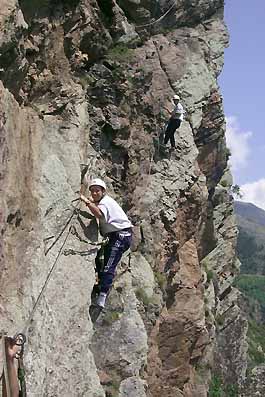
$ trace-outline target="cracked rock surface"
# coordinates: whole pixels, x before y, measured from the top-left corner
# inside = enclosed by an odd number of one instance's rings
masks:
[[[26,325],[28,340],[25,352],[28,396],[146,397],[206,397],[213,374],[218,372],[226,384],[242,384],[246,369],[246,322],[238,306],[238,293],[232,286],[240,265],[235,255],[236,229],[230,190],[232,181],[227,164],[224,115],[217,80],[223,65],[223,52],[228,43],[228,35],[223,20],[223,0],[180,0],[175,7],[166,1],[103,0],[9,1],[0,0],[0,203],[0,225],[2,238],[0,244],[0,319],[3,330],[12,336]],[[123,256],[105,311],[93,327],[88,311],[95,279],[94,260],[100,239],[95,220],[76,200],[83,175],[87,178],[100,177],[106,181],[110,193],[124,208],[134,224],[134,240],[130,254]],[[170,106],[173,93],[179,93],[187,115],[176,135],[176,151],[161,146],[161,137],[168,117],[164,107]],[[56,265],[36,310],[32,310],[51,268]]]

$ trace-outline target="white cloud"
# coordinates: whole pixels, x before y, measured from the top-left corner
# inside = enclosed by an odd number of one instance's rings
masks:
[[[241,130],[238,122],[236,117],[231,116],[226,118],[227,127],[226,128],[226,139],[227,145],[231,152],[231,156],[229,162],[232,172],[232,173],[239,170],[247,165],[247,160],[250,153],[249,140],[253,133],[250,131],[245,132]]]
[[[264,178],[259,180],[252,183],[245,184],[240,187],[240,190],[243,195],[243,196],[240,201],[249,202],[250,202],[259,207],[265,210],[265,180]]]

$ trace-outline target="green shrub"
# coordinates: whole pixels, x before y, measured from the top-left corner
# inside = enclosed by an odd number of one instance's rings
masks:
[[[249,320],[248,337],[248,353],[250,365],[250,367],[253,367],[260,364],[265,363],[265,357],[264,353],[265,349],[265,326],[262,324],[257,324],[255,320]]]
[[[210,267],[211,266],[208,260],[209,259],[205,259],[202,261],[202,265],[206,273],[207,279],[207,283],[209,283],[213,278],[215,273],[214,272]]]
[[[222,382],[219,376],[214,375],[211,380],[211,382],[209,388],[209,397],[222,397]]]
[[[166,285],[167,281],[166,276],[164,273],[156,272],[154,272],[155,278],[161,290],[165,290]]]
[[[206,269],[207,281],[208,284],[213,278],[214,274],[215,273],[211,270]]]
[[[108,57],[114,61],[121,62],[128,62],[132,59],[133,55],[133,50],[129,48],[124,44],[117,44],[117,45],[110,49],[107,55],[107,57]]]
[[[242,192],[241,194],[240,186],[236,184],[234,185],[232,185],[231,190],[231,191],[236,197],[237,198],[242,198],[243,196]]]
[[[116,311],[109,311],[104,315],[103,322],[106,325],[111,325],[115,322],[119,320],[120,316],[120,313]]]
[[[260,242],[262,241],[257,238],[255,234],[239,226],[239,233],[237,241],[237,247],[236,249],[237,255],[242,265],[241,268],[241,273],[248,274],[262,273],[263,271],[265,259],[265,244]],[[264,226],[260,231],[257,225],[256,232],[264,234]]]
[[[223,179],[220,181],[221,186],[226,187],[228,187],[229,184],[227,180]]]
[[[265,276],[260,275],[242,274],[235,281],[235,286],[246,296],[250,299],[254,299],[255,300],[260,304],[261,308],[265,313]]]
[[[138,300],[142,302],[143,302],[144,305],[147,306],[150,304],[151,300],[146,293],[143,288],[139,287],[135,292],[135,294]]]
[[[208,397],[238,397],[238,389],[237,385],[230,384],[226,385],[224,385],[222,380],[221,377],[217,376],[218,375],[213,375],[209,388],[209,392]]]
[[[238,386],[236,385],[227,385],[226,390],[226,397],[237,397],[238,395]]]

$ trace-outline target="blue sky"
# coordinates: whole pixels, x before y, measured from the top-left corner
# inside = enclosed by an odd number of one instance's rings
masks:
[[[220,86],[223,97],[225,114],[227,118],[227,143],[231,150],[231,166],[235,184],[239,184],[244,195],[243,200],[252,202],[265,209],[265,130],[264,126],[265,88],[265,0],[227,0],[225,6],[225,19],[230,35],[230,46],[225,51],[224,67],[219,79]]]

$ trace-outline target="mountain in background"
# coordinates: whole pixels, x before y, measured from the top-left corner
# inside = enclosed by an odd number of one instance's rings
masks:
[[[241,270],[241,274],[256,274],[265,275],[265,211],[250,203],[245,203],[237,201],[235,203],[235,210],[239,232],[237,247],[237,254],[242,264]]]
[[[237,255],[241,262],[241,271],[240,275],[235,282],[235,286],[242,292],[245,297],[242,302],[243,306],[248,318],[248,367],[252,368],[260,365],[264,365],[265,361],[265,211],[250,203],[245,203],[236,201],[234,206],[239,232],[237,244]]]
[[[254,223],[260,226],[265,226],[265,211],[251,203],[247,203],[238,201],[235,201],[235,211],[237,216],[245,219],[252,223]]]

